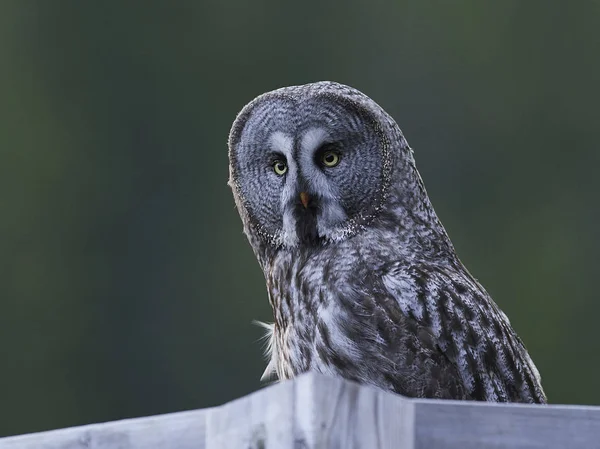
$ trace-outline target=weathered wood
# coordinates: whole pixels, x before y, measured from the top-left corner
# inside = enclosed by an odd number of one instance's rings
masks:
[[[325,449],[331,448],[402,449],[540,448],[557,449],[600,448],[600,407],[517,405],[451,401],[413,400],[352,383],[315,374],[307,374],[293,381],[275,385],[219,407],[208,409],[113,422],[0,439],[0,449],[72,449],[87,448],[110,449],[218,449]]]
[[[156,416],[123,420],[112,422],[82,426],[5,438],[0,438],[0,449],[160,449],[204,449],[206,422],[206,417],[211,409],[196,410]]]
[[[280,448],[301,449],[352,448],[356,447],[374,449],[385,448],[412,449],[413,431],[413,402],[395,395],[341,380],[308,373],[292,382],[284,382],[212,410],[208,416],[206,449],[231,449],[236,448],[261,449]]]
[[[559,449],[600,448],[600,407],[570,406],[547,406],[514,404],[506,405],[491,403],[448,401],[428,401],[418,400],[415,405],[415,419],[417,423],[415,435],[415,447],[434,449],[450,448],[473,449],[530,448]]]

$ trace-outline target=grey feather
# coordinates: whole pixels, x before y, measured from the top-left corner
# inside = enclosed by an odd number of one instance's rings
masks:
[[[274,315],[270,366],[281,380],[311,370],[342,377],[413,397],[422,397],[542,403],[546,401],[538,371],[505,315],[462,264],[432,206],[414,162],[413,153],[394,120],[375,102],[357,90],[331,81],[279,89],[262,95],[244,107],[234,122],[229,138],[230,184],[248,239],[263,270]]]

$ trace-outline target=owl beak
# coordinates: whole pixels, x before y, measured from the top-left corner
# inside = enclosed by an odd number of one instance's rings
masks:
[[[305,209],[308,205],[310,199],[308,194],[305,192],[301,192],[299,196],[300,196],[300,200]]]

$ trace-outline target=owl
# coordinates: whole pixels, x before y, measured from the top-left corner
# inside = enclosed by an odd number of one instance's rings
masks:
[[[286,380],[309,370],[336,376],[410,397],[509,402],[544,403],[546,399],[538,370],[503,312],[460,261],[445,230],[434,211],[416,167],[412,151],[395,121],[374,101],[356,89],[331,81],[282,88],[261,95],[245,106],[234,121],[229,137],[230,185],[245,232],[264,275],[275,322],[268,327],[270,360],[265,374],[273,373]]]

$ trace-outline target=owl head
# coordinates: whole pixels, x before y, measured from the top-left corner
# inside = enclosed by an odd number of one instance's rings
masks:
[[[408,166],[414,165],[411,152],[394,120],[370,98],[353,88],[333,82],[320,82],[312,84],[282,88],[261,95],[244,107],[235,120],[229,137],[230,183],[248,235],[267,242],[272,246],[323,245],[348,238],[358,232],[379,214],[384,205],[394,178],[401,178]]]

